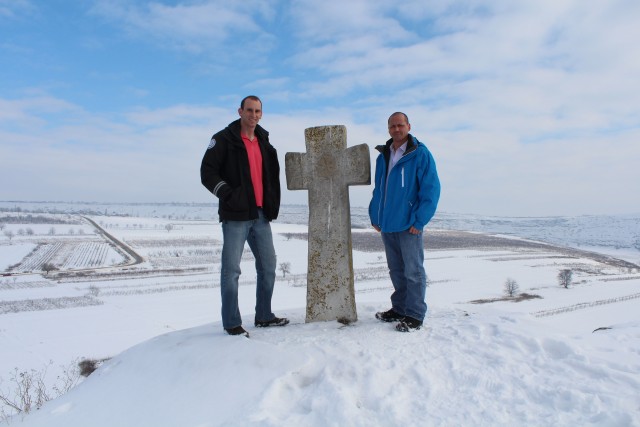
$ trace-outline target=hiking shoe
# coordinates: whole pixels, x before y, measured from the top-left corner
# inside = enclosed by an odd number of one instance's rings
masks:
[[[384,312],[377,312],[375,315],[376,319],[380,320],[384,322],[389,322],[400,321],[404,319],[404,316],[402,316],[396,312],[392,309],[389,310]]]
[[[287,318],[281,318],[275,317],[271,320],[267,321],[261,321],[255,320],[255,326],[258,327],[282,326],[288,325],[289,321]]]
[[[248,338],[249,337],[249,333],[241,326],[236,326],[238,327],[230,328],[225,328],[225,331],[230,335],[243,335],[247,337]]]
[[[407,332],[416,331],[420,329],[423,323],[423,322],[413,318],[406,316],[396,325],[396,330],[402,332]]]

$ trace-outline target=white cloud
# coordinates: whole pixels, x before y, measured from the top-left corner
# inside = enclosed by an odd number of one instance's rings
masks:
[[[44,94],[37,94],[19,99],[6,99],[0,98],[0,122],[4,131],[8,131],[16,129],[32,131],[35,127],[46,127],[48,123],[47,115],[62,114],[74,115],[80,112],[79,108],[64,100]]]
[[[54,125],[34,114],[13,118],[23,122],[14,133],[4,130],[0,135],[3,142],[0,155],[6,161],[0,173],[1,181],[13,183],[3,189],[3,199],[145,201],[200,201],[213,200],[199,182],[199,165],[210,136],[238,117],[234,106],[227,108],[181,105],[155,110],[138,109],[123,116],[113,117],[78,111],[77,107],[54,99],[44,105],[61,105],[69,111],[75,111],[73,120]],[[441,208],[446,211],[512,215],[527,215],[629,212],[639,208],[629,192],[629,186],[640,181],[640,150],[636,147],[640,132],[632,130],[607,137],[592,135],[569,139],[560,144],[557,138],[526,144],[518,143],[510,129],[501,129],[498,117],[481,129],[454,130],[456,122],[445,112],[435,111],[416,104],[405,109],[412,122],[412,133],[429,146],[435,156],[443,184]],[[281,178],[285,203],[303,203],[308,199],[305,191],[286,191],[284,158],[285,152],[306,152],[303,130],[307,127],[338,124],[347,126],[348,146],[366,143],[370,146],[372,167],[377,153],[372,148],[388,139],[385,127],[386,119],[391,110],[382,106],[367,111],[368,121],[361,123],[355,118],[361,113],[347,106],[343,108],[313,109],[284,113],[266,113],[261,124],[270,131],[272,144],[278,149],[281,165]],[[357,186],[350,189],[352,205],[367,206],[371,193],[371,186]],[[461,118],[465,111],[454,110],[449,112]],[[23,132],[26,125],[33,125],[30,132]],[[479,117],[489,120],[490,114]]]
[[[104,17],[120,26],[130,34],[150,40],[156,44],[186,50],[195,53],[224,50],[225,44],[230,43],[231,39],[254,40],[253,48],[272,43],[273,39],[256,21],[257,17],[270,17],[274,14],[264,2],[246,1],[239,2],[215,1],[184,3],[169,5],[157,2],[142,4],[112,0],[100,0],[94,6],[91,12]]]
[[[486,85],[488,89],[498,89],[506,83],[517,90],[540,91],[553,94],[560,88],[574,89],[581,95],[601,88],[609,92],[626,91],[633,75],[637,74],[638,48],[624,40],[635,40],[639,33],[628,18],[617,26],[612,39],[606,33],[610,24],[611,9],[600,6],[591,11],[583,2],[503,3],[486,3],[484,15],[460,2],[440,16],[423,24],[433,27],[433,35],[419,37],[421,22],[414,19],[411,26],[401,31],[403,43],[398,43],[398,37],[386,37],[388,28],[398,27],[405,22],[387,17],[383,23],[369,18],[376,10],[376,4],[362,11],[370,3],[361,3],[341,9],[330,6],[297,8],[300,26],[305,28],[301,35],[310,47],[300,51],[291,58],[296,67],[319,71],[321,77],[300,84],[315,96],[336,97],[340,92],[352,96],[356,90],[364,89],[371,92],[409,86],[418,93],[422,90],[448,92],[460,83]],[[494,95],[489,101],[505,92],[492,90]],[[423,3],[423,10],[430,10],[431,5]],[[466,101],[466,93],[460,93],[461,101]],[[562,106],[558,99],[550,107]],[[356,21],[347,26],[344,19]],[[630,61],[635,69],[627,70]],[[311,43],[317,37],[321,43]],[[545,74],[545,81],[537,80]]]
[[[387,2],[359,0],[348,1],[332,0],[317,2],[308,0],[294,3],[290,11],[295,27],[295,34],[304,45],[333,44],[336,39],[344,41],[357,36],[368,35],[373,37],[390,41],[400,41],[411,37],[411,33],[404,29],[398,21],[389,16],[387,12],[395,8]]]

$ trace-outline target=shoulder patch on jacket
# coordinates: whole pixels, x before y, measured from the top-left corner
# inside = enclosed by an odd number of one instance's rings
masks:
[[[211,140],[207,148],[207,150],[211,149],[212,148],[216,145],[216,140],[213,138],[211,138]]]

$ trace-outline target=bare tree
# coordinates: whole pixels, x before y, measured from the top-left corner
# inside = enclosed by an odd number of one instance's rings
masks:
[[[565,288],[567,288],[571,285],[572,281],[572,270],[570,269],[564,269],[559,272],[558,277],[559,284]]]
[[[7,231],[4,231],[4,235],[11,241],[14,236],[14,235],[13,231],[9,230],[5,230]]]
[[[169,232],[174,228],[173,224],[170,223],[165,225],[165,229]]]
[[[45,402],[64,394],[80,382],[80,368],[75,361],[68,367],[61,366],[63,373],[57,377],[56,383],[48,389],[45,382],[48,367],[53,363],[51,361],[43,370],[39,371],[33,369],[28,371],[19,371],[16,367],[10,375],[9,381],[7,382],[8,390],[4,386],[0,391],[0,424],[4,421],[8,423],[11,416],[21,413],[28,413],[41,407]],[[0,383],[2,383],[2,378],[0,378]]]
[[[291,269],[291,263],[289,262],[281,262],[279,266],[279,270],[282,271],[283,275],[283,279],[286,275],[286,273],[290,273]]]
[[[29,412],[33,409],[39,409],[46,401],[51,400],[44,382],[44,373],[33,370],[29,371],[20,372],[16,369],[11,378],[11,382],[14,384],[15,390],[12,395],[3,393],[0,396],[0,402],[3,405],[2,410],[3,420],[9,419],[9,414],[5,413],[5,406],[15,413]]]
[[[52,271],[58,270],[57,266],[56,268],[52,263],[45,263],[41,265],[41,270],[45,272],[47,275]]]
[[[514,279],[510,278],[507,278],[504,285],[504,291],[507,296],[512,297],[518,294],[519,292],[519,287],[517,283]]]

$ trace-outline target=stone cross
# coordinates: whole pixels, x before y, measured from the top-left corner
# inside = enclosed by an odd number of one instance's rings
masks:
[[[309,212],[307,295],[306,322],[335,320],[347,324],[357,320],[354,289],[350,209],[348,185],[367,185],[371,183],[369,147],[363,144],[347,148],[346,126],[319,126],[305,129],[306,153],[286,153],[285,160],[287,186],[288,190],[308,190]]]

